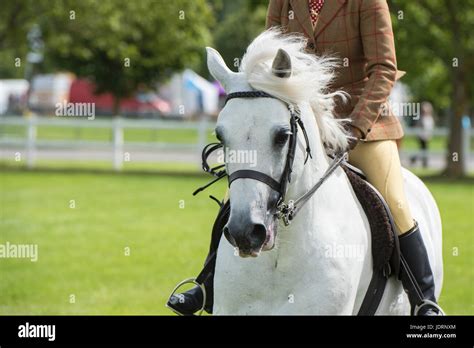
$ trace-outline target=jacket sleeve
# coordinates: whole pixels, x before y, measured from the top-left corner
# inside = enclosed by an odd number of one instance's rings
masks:
[[[389,96],[397,74],[397,69],[395,47],[390,15],[386,0],[364,0],[361,2],[360,15],[360,32],[363,48],[365,58],[367,62],[366,73],[368,77],[363,93],[354,108],[350,116],[353,125],[361,130],[365,137],[377,119],[385,116],[380,116],[382,106],[386,101]]]
[[[270,0],[267,12],[266,21],[266,29],[268,29],[273,26],[277,26],[281,25],[281,20],[280,15],[281,17],[282,4],[283,0]]]

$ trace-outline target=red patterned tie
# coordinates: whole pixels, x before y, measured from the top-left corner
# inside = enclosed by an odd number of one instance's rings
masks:
[[[314,26],[317,21],[318,16],[321,11],[322,8],[324,3],[324,0],[309,0],[309,5],[310,15],[313,26]]]

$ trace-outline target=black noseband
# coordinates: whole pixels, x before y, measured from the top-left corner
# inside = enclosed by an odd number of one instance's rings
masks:
[[[266,184],[276,191],[282,194],[281,189],[281,184],[269,176],[263,173],[257,171],[251,170],[238,170],[231,174],[228,179],[229,185],[236,179],[249,178],[262,182]]]

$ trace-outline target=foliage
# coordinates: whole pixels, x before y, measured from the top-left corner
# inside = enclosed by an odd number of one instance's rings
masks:
[[[402,81],[408,84],[417,101],[428,100],[433,103],[436,109],[440,110],[451,107],[452,81],[453,69],[461,69],[468,77],[467,83],[471,92],[471,100],[474,96],[474,75],[472,71],[474,67],[474,40],[472,36],[472,23],[474,23],[474,0],[460,1],[420,1],[399,0],[390,1],[390,5],[397,49],[397,57],[399,69],[406,70],[407,74]],[[452,15],[459,25],[459,35],[456,35]],[[453,61],[457,57],[459,62],[459,68],[453,67]],[[449,12],[453,11],[454,15]]]
[[[17,1],[5,0],[8,12],[2,14],[6,22],[17,16],[21,17],[19,28],[13,28],[0,25],[0,44],[17,48],[24,57],[27,47],[26,34],[34,22],[40,25],[45,43],[43,71],[63,69],[71,71],[78,75],[91,78],[97,86],[97,92],[110,92],[117,98],[125,97],[140,88],[146,88],[167,77],[173,72],[184,68],[198,66],[204,55],[204,46],[210,44],[211,38],[209,28],[213,21],[212,13],[205,0],[186,1],[182,0],[157,2],[152,0],[131,1],[125,0],[82,0],[55,0],[47,2],[39,0],[38,5],[27,7],[35,2],[26,1],[24,6],[17,7]],[[31,11],[36,11],[34,20],[28,17]],[[7,38],[2,41],[2,35]]]
[[[231,68],[237,69],[239,65],[240,59],[244,54],[247,47],[255,37],[265,29],[265,23],[266,9],[262,7],[253,10],[244,7],[228,15],[220,24],[216,30],[214,36],[216,47],[223,57],[227,65]]]
[[[0,78],[23,78],[25,73],[26,55],[28,51],[27,34],[37,19],[37,14],[42,13],[46,10],[47,4],[45,0],[24,0],[20,1],[8,0],[2,0],[0,7]],[[15,58],[21,58],[20,66],[15,65]]]
[[[446,173],[453,177],[460,177],[464,175],[468,156],[463,150],[462,117],[467,114],[473,115],[471,102],[474,98],[474,40],[472,36],[472,24],[474,20],[474,0],[457,1],[447,0],[430,1],[426,0],[415,1],[405,0],[389,1],[393,14],[394,31],[397,42],[398,67],[409,72],[404,80],[411,88],[417,101],[428,100],[432,102],[438,110],[447,108],[449,112],[447,123],[450,129],[450,139],[448,144]]]
[[[171,72],[196,65],[200,60],[204,52],[203,48],[210,39],[208,24],[212,22],[211,12],[204,0],[192,1],[179,0],[171,2],[147,0],[138,1],[118,0],[103,0],[99,2],[92,0],[78,1],[59,1],[48,16],[44,16],[42,25],[49,40],[45,55],[54,62],[56,66],[70,70],[81,76],[92,77],[98,88],[98,92],[112,92],[117,98],[126,97],[139,88],[146,88],[169,76]]]

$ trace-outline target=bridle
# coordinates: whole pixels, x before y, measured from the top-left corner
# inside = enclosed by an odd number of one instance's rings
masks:
[[[277,218],[282,220],[287,227],[296,215],[324,182],[347,157],[347,153],[336,155],[325,173],[311,189],[296,200],[290,200],[285,204],[285,197],[287,189],[287,185],[291,182],[291,177],[296,150],[298,130],[298,126],[303,133],[306,145],[306,155],[304,165],[312,155],[308,138],[304,124],[300,116],[300,111],[298,107],[265,92],[261,91],[243,91],[228,94],[225,103],[232,99],[241,98],[272,98],[282,101],[288,108],[290,115],[290,130],[289,143],[285,166],[283,172],[279,181],[264,173],[258,171],[246,169],[236,171],[228,175],[228,183],[229,187],[235,180],[248,178],[264,183],[280,194],[277,202],[275,214]],[[228,174],[224,168],[225,164],[212,168],[208,165],[207,160],[208,156],[214,151],[222,147],[222,143],[211,143],[204,148],[202,153],[203,165],[203,170],[217,177],[217,178],[206,185],[200,188],[192,194],[195,195]]]

